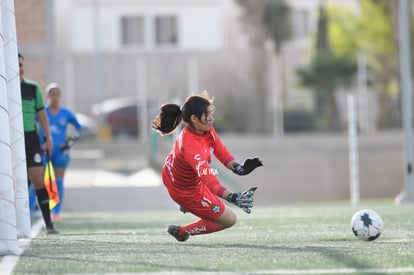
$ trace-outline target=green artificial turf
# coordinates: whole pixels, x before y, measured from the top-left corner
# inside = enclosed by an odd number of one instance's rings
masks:
[[[414,273],[414,206],[395,206],[390,203],[370,203],[359,207],[336,204],[290,206],[262,208],[254,208],[253,213],[249,215],[236,208],[239,220],[234,227],[217,233],[199,236],[193,236],[186,242],[180,243],[166,233],[166,229],[169,224],[184,224],[197,219],[189,213],[185,215],[177,211],[122,213],[67,213],[62,221],[57,225],[62,233],[58,235],[46,235],[43,230],[32,242],[20,259],[13,274],[46,274],[81,273],[86,274],[161,272],[193,273],[198,272],[216,273],[220,272],[285,274],[317,274],[318,270],[323,272],[360,274],[373,273],[383,274],[392,269]],[[370,208],[376,211],[382,216],[385,225],[383,233],[378,239],[372,242],[366,242],[356,238],[351,231],[350,222],[353,213],[362,208]]]

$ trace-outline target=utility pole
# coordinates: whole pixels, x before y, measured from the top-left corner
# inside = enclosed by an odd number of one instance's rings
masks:
[[[410,51],[409,13],[410,9],[411,9],[407,0],[399,0],[399,47],[400,67],[400,71],[402,94],[401,101],[402,99],[402,116],[403,120],[405,156],[404,160],[405,186],[405,190],[400,193],[396,198],[396,204],[410,203],[414,203],[413,162],[412,127],[412,107],[411,84]]]

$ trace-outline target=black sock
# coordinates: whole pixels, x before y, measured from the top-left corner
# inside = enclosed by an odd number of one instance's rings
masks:
[[[36,190],[36,192],[38,203],[42,213],[43,218],[45,222],[46,226],[48,226],[52,225],[50,212],[49,205],[49,197],[46,189],[44,188],[42,189]]]

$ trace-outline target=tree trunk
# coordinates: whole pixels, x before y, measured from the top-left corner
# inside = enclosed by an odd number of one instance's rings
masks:
[[[327,99],[327,109],[328,109],[327,113],[329,120],[329,129],[332,131],[336,131],[341,129],[342,127],[340,118],[339,113],[338,106],[336,98],[336,92],[332,90],[326,93]]]
[[[269,113],[268,115],[267,108],[267,97],[268,89],[266,84],[267,82],[266,76],[267,74],[267,63],[266,52],[262,49],[258,48],[254,48],[253,51],[251,65],[252,79],[254,82],[253,86],[254,90],[251,93],[253,99],[250,104],[251,108],[250,110],[245,110],[249,112],[249,122],[247,128],[249,132],[258,133],[268,133],[273,129],[268,129],[267,124]]]

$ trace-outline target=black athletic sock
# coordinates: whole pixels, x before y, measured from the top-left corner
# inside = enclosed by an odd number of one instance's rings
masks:
[[[36,190],[36,192],[38,203],[42,213],[43,218],[47,227],[52,225],[50,212],[49,205],[49,197],[46,189],[44,188],[42,189]]]

